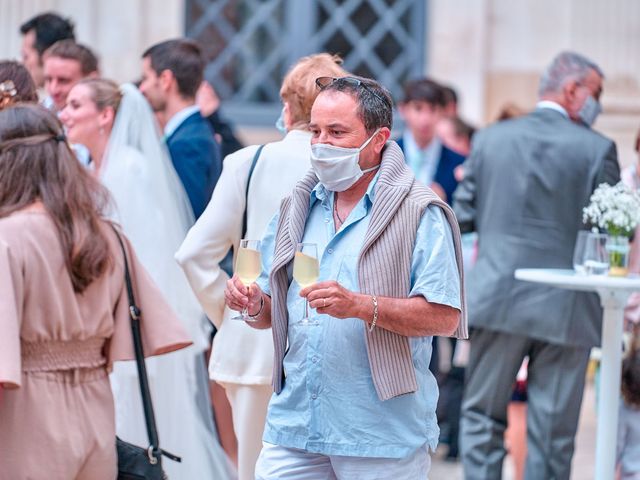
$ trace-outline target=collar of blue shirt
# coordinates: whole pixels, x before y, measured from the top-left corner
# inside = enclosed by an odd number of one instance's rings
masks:
[[[405,157],[407,163],[413,172],[417,179],[428,185],[433,181],[436,173],[442,150],[442,145],[440,140],[436,136],[423,150],[419,147],[409,129],[406,129],[403,133],[403,138]]]
[[[313,189],[310,196],[309,202],[310,208],[318,201],[322,202],[330,197],[333,192],[328,190],[323,184],[319,182]],[[375,175],[370,183],[365,193],[365,197],[367,201],[366,205],[368,209],[373,203],[375,195],[375,186],[379,177],[380,173],[380,169],[379,168]]]
[[[181,110],[172,116],[166,124],[164,128],[164,137],[165,139],[170,137],[186,119],[199,110],[198,106],[194,104]]]

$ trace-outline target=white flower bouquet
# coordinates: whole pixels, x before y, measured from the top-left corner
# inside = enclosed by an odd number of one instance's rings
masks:
[[[633,189],[620,182],[613,186],[604,183],[599,185],[590,198],[590,204],[583,209],[583,222],[590,223],[595,227],[606,230],[608,234],[606,249],[609,257],[609,276],[625,276],[628,272],[627,268],[629,257],[629,238],[640,223],[640,191]]]
[[[590,198],[590,204],[583,209],[583,222],[591,224],[607,231],[608,235],[630,237],[640,222],[640,191],[632,189],[620,182],[613,186],[603,183],[599,185]]]

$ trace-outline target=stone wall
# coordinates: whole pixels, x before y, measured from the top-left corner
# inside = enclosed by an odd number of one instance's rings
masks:
[[[54,11],[66,17],[72,18],[76,26],[76,34],[78,41],[92,48],[99,57],[103,75],[120,82],[139,79],[141,68],[140,54],[150,45],[164,39],[180,36],[183,32],[184,18],[184,9],[183,0],[0,0],[0,58],[19,58],[21,41],[19,26],[26,20],[39,13],[47,11]]]
[[[622,164],[626,165],[636,157],[632,147],[635,135],[640,127],[640,2],[633,0],[528,0],[524,1],[500,0],[429,0],[430,10],[429,72],[437,78],[452,82],[462,92],[462,113],[479,126],[492,121],[505,103],[512,102],[528,110],[535,105],[539,75],[555,54],[565,49],[575,50],[588,56],[601,66],[606,76],[602,101],[605,110],[594,127],[616,140]]]
[[[640,1],[631,0],[423,0],[428,2],[427,17],[427,70],[435,78],[453,85],[461,93],[461,111],[466,118],[480,126],[492,121],[506,102],[512,102],[526,109],[534,107],[539,75],[554,55],[563,49],[574,49],[590,57],[600,64],[607,75],[603,100],[604,111],[595,127],[617,141],[623,166],[635,159],[632,147],[634,136],[640,126]],[[52,9],[75,20],[79,41],[91,46],[100,56],[103,74],[118,81],[136,80],[140,73],[140,56],[144,49],[155,42],[183,34],[185,0],[0,0],[0,58],[18,58],[20,46],[19,25],[34,14]]]

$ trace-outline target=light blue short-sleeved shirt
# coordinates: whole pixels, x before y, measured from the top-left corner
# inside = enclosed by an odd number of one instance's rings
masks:
[[[266,442],[328,455],[399,458],[407,456],[425,444],[435,451],[439,432],[435,413],[438,394],[436,380],[428,369],[432,350],[432,337],[411,337],[410,342],[418,384],[417,392],[382,401],[378,399],[371,375],[366,348],[364,328],[369,325],[357,318],[338,319],[309,310],[310,316],[318,325],[305,326],[297,324],[304,314],[304,299],[299,296],[300,287],[292,280],[287,295],[289,320],[288,347],[284,360],[285,381],[283,390],[271,399],[263,438]],[[320,184],[312,191],[303,241],[317,244],[320,263],[319,281],[336,280],[347,289],[358,292],[357,258],[369,224],[371,208],[375,193],[377,176],[338,232],[334,232],[333,209],[333,195]],[[421,295],[429,301],[460,309],[459,279],[451,230],[440,208],[434,206],[426,209],[418,229],[411,267],[411,296]],[[262,242],[263,273],[257,283],[269,295],[268,274],[271,269],[278,214],[268,227]]]

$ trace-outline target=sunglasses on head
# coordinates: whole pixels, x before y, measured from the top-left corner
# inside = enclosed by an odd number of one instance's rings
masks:
[[[352,77],[333,77],[325,76],[316,78],[315,82],[317,87],[322,91],[331,85],[335,83],[339,86],[340,84],[344,84],[363,89],[370,93],[386,105],[388,105],[388,100],[377,93],[369,86],[358,78]]]

